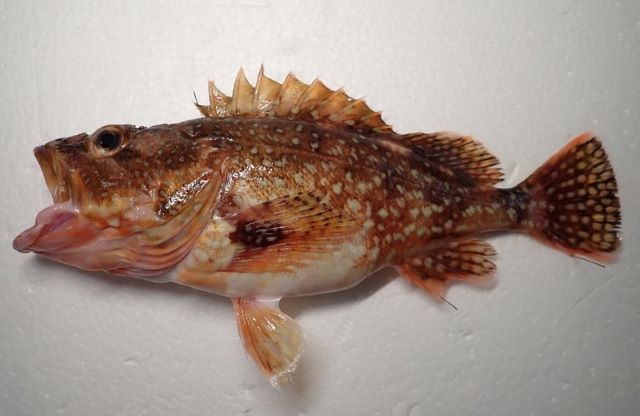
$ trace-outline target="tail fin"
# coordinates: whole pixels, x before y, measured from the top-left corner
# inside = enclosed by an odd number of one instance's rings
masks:
[[[589,133],[584,133],[574,139],[516,188],[526,192],[529,197],[528,218],[523,224],[528,232],[546,243],[571,255],[579,254],[595,260],[607,262],[616,260],[612,253],[620,244],[618,233],[621,219],[620,204],[617,194],[617,185],[613,170],[599,140]]]

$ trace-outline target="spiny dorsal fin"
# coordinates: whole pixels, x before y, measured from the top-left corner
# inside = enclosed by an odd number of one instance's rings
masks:
[[[229,97],[225,95],[216,88],[213,81],[209,81],[209,105],[195,104],[204,117],[217,118],[235,116],[265,116],[317,122],[354,130],[363,133],[393,133],[392,127],[383,121],[379,112],[372,111],[363,100],[350,98],[342,89],[335,91],[330,89],[317,79],[308,85],[298,80],[293,74],[289,74],[282,85],[265,76],[261,66],[255,89],[247,80],[242,69],[238,73],[234,86],[233,96]]]
[[[431,134],[420,133],[401,136],[400,142],[410,148],[417,154],[425,159],[445,166],[456,172],[467,175],[475,182],[482,184],[492,185],[502,181],[502,173],[498,166],[499,162],[497,158],[486,150],[482,144],[470,137],[448,132],[439,132]]]

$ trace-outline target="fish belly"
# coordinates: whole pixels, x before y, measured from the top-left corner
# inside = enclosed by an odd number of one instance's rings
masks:
[[[367,250],[362,241],[364,236],[360,233],[348,240],[336,245],[331,251],[315,256],[311,252],[307,261],[291,263],[285,250],[278,256],[270,258],[266,263],[253,266],[250,258],[243,264],[238,265],[233,262],[234,256],[243,250],[242,246],[231,241],[228,237],[233,228],[223,220],[216,220],[209,225],[192,251],[171,276],[170,280],[179,284],[233,298],[252,296],[277,297],[310,295],[343,290],[358,284],[368,275],[373,272],[374,259],[368,262]]]

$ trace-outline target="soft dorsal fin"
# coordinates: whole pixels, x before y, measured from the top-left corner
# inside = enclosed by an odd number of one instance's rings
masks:
[[[272,80],[265,75],[261,66],[255,88],[248,82],[242,69],[238,72],[232,96],[228,97],[217,89],[213,81],[209,81],[209,105],[195,104],[204,117],[217,118],[235,116],[256,116],[275,117],[316,122],[356,131],[360,133],[393,133],[392,127],[383,122],[380,112],[372,111],[362,99],[353,99],[342,90],[332,90],[317,79],[308,85],[298,80],[293,74],[289,74],[282,84]]]
[[[438,132],[433,134],[415,133],[401,136],[400,142],[411,149],[415,153],[425,159],[442,165],[454,171],[467,175],[476,183],[492,185],[502,181],[502,172],[498,166],[499,162],[497,158],[486,150],[482,144],[470,137],[448,132]]]

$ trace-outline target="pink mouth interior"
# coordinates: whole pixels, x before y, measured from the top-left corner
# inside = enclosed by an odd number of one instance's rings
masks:
[[[85,219],[67,203],[52,205],[39,212],[36,218],[36,224],[18,235],[13,242],[13,247],[20,252],[53,253],[76,247],[86,243],[97,237],[98,231],[89,221]]]

